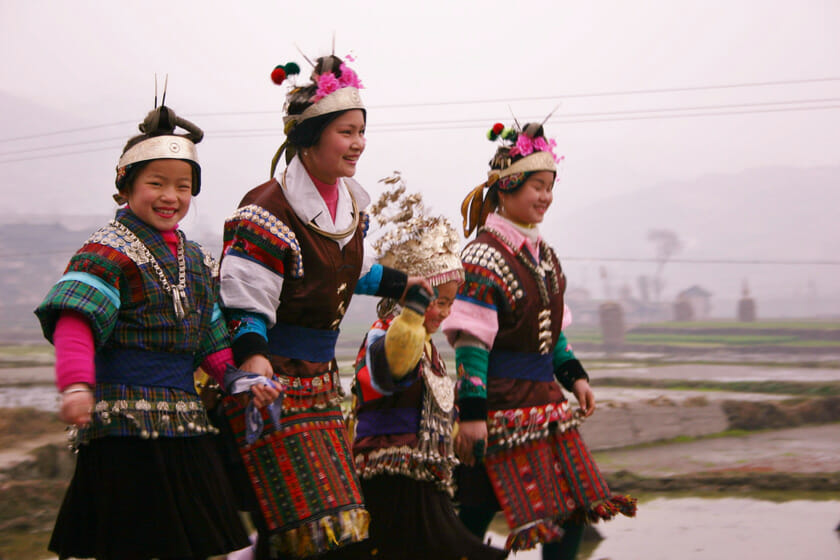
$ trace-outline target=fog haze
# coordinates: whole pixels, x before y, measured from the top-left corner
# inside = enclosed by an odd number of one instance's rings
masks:
[[[595,299],[616,294],[624,284],[635,291],[638,276],[655,272],[655,246],[646,238],[650,229],[669,229],[680,237],[683,247],[664,268],[664,299],[697,283],[717,297],[713,314],[729,317],[745,281],[759,301],[759,315],[840,315],[838,232],[834,217],[840,196],[840,5],[836,1],[648,2],[354,2],[142,2],[20,2],[0,1],[0,106],[3,116],[0,146],[0,219],[6,222],[57,221],[86,227],[112,215],[113,171],[122,145],[154,102],[154,76],[169,75],[168,105],[206,130],[199,150],[203,172],[203,188],[183,226],[191,235],[213,240],[245,191],[268,179],[270,159],[282,139],[281,113],[285,89],[270,83],[272,67],[293,60],[308,68],[296,45],[311,58],[329,53],[334,32],[336,55],[353,52],[368,108],[368,144],[356,177],[375,196],[382,190],[377,180],[399,169],[412,189],[423,191],[428,206],[460,225],[459,206],[464,194],[484,180],[488,160],[495,148],[483,135],[494,122],[541,120],[557,108],[545,127],[565,158],[543,233],[561,256],[572,287],[585,288]]]

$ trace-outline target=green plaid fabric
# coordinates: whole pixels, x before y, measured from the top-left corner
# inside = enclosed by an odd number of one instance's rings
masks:
[[[175,314],[171,296],[163,290],[152,265],[134,253],[116,229],[107,225],[93,235],[71,260],[64,277],[53,287],[36,311],[46,338],[51,341],[57,318],[63,309],[78,311],[90,319],[97,348],[126,348],[194,354],[196,367],[209,355],[229,345],[229,336],[221,316],[213,322],[213,310],[218,297],[217,266],[213,260],[198,244],[188,241],[185,247],[186,272],[187,316],[179,320]],[[127,209],[120,209],[115,219],[131,230],[146,246],[157,261],[172,285],[178,285],[178,266],[176,258],[169,249],[160,233],[143,222]],[[118,304],[110,300],[118,295]]]

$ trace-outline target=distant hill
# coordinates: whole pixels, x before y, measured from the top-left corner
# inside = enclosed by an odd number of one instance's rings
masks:
[[[582,211],[563,214],[561,197],[556,195],[550,223],[543,228],[558,250],[572,286],[585,288],[598,297],[604,296],[608,284],[614,298],[625,283],[636,293],[638,276],[654,274],[655,262],[597,262],[571,259],[575,257],[653,258],[656,253],[646,234],[652,229],[669,229],[678,234],[685,246],[673,259],[747,261],[740,264],[698,264],[671,262],[665,266],[665,295],[669,297],[692,285],[701,285],[712,293],[718,307],[712,312],[725,315],[740,295],[744,279],[759,300],[760,312],[772,316],[824,312],[840,314],[840,286],[836,282],[840,266],[762,264],[758,262],[840,260],[840,229],[837,225],[836,210],[840,202],[840,166],[804,169],[781,167],[752,169],[730,175],[709,175],[695,181],[666,183],[603,201]],[[787,300],[773,304],[779,309],[762,307],[762,301]],[[606,282],[601,275],[601,266],[606,270]]]
[[[602,299],[608,287],[612,298],[616,298],[623,287],[637,296],[637,277],[655,273],[654,262],[574,260],[578,258],[609,257],[629,259],[654,257],[654,246],[646,239],[649,229],[670,229],[677,233],[685,246],[674,258],[692,260],[744,260],[743,264],[698,264],[671,262],[665,266],[665,302],[688,286],[699,285],[712,293],[712,317],[732,317],[745,279],[757,301],[759,318],[788,317],[840,316],[840,285],[836,282],[840,266],[754,264],[759,261],[840,259],[840,227],[836,225],[840,188],[840,166],[805,169],[779,167],[755,169],[732,175],[712,175],[690,182],[666,183],[602,202],[581,212],[563,214],[561,189],[555,197],[555,205],[542,229],[558,251],[572,289],[584,288],[596,299]],[[108,216],[39,215],[0,214],[0,249],[4,271],[0,278],[0,311],[4,331],[39,335],[32,311],[63,270],[70,256]],[[375,317],[375,298],[355,298],[343,326],[347,332],[368,327]],[[222,245],[215,224],[199,224],[187,232],[217,256]]]

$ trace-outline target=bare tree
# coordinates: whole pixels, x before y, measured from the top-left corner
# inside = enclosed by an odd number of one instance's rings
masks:
[[[665,229],[654,229],[648,231],[647,239],[655,245],[657,267],[653,282],[653,291],[656,297],[656,301],[660,301],[661,293],[664,287],[663,275],[664,267],[669,260],[683,248],[682,242],[674,231]]]

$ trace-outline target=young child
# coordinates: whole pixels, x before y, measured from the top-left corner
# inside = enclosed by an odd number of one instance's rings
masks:
[[[217,304],[217,264],[198,244],[188,241],[177,226],[200,189],[200,168],[195,147],[204,132],[163,105],[151,111],[139,127],[142,134],[128,140],[117,167],[115,201],[128,204],[117,211],[115,219],[93,234],[72,258],[66,270],[36,311],[46,338],[56,346],[56,384],[61,394],[60,417],[73,427],[70,440],[78,453],[75,473],[60,509],[49,547],[61,557],[85,557],[129,559],[162,558],[203,558],[241,548],[249,543],[234,506],[234,499],[212,440],[214,430],[193,384],[193,374],[199,366],[222,383],[226,365],[232,363],[228,331]],[[275,390],[259,387],[252,391],[262,405],[277,394]],[[186,130],[186,134],[174,134],[176,125]]]
[[[454,385],[447,374],[445,365],[431,339],[451,310],[459,284],[463,282],[463,270],[458,253],[458,236],[445,219],[424,215],[419,195],[408,195],[400,200],[406,188],[401,185],[392,193],[385,193],[375,210],[381,223],[386,202],[399,209],[394,228],[375,244],[380,253],[379,262],[412,275],[424,276],[435,289],[434,297],[421,289],[410,290],[402,309],[397,308],[395,300],[384,299],[379,307],[380,318],[368,333],[356,360],[354,460],[371,520],[370,544],[372,557],[410,559],[493,559],[506,557],[506,552],[485,545],[462,525],[455,514],[451,501],[453,468],[456,463],[452,443],[454,407]]]

